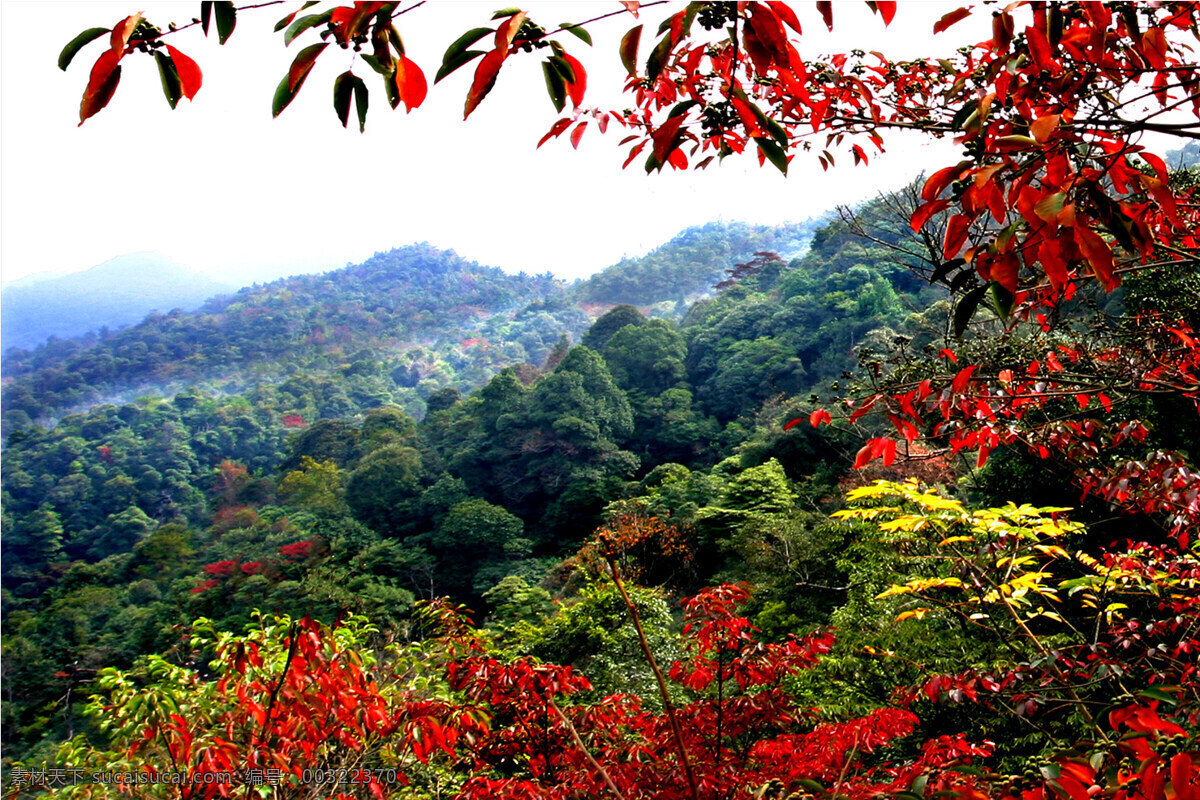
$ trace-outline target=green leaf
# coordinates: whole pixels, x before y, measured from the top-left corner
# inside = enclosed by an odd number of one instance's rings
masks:
[[[1147,688],[1137,692],[1138,696],[1161,701],[1167,703],[1173,707],[1178,705],[1179,700],[1177,695],[1159,688]]]
[[[384,65],[378,58],[371,54],[365,53],[359,53],[359,57],[370,66],[373,70],[382,75],[387,76],[394,74],[394,68],[390,68]]]
[[[283,78],[274,95],[272,105],[272,116],[276,117],[290,104],[305,82],[318,56],[329,44],[324,42],[311,45],[300,52],[297,56],[288,72]],[[294,87],[290,86],[292,71],[298,72]]]
[[[68,43],[61,52],[58,59],[58,68],[65,71],[74,57],[82,47],[100,37],[110,33],[110,29],[98,28],[92,28],[82,32]]]
[[[401,97],[393,79],[386,75],[383,80],[385,91],[385,97],[389,105],[392,109],[396,109],[399,105],[401,101]]]
[[[675,104],[667,116],[668,119],[685,114],[690,108],[699,104],[698,101],[692,100],[685,100]]]
[[[222,0],[214,4],[219,44],[224,45],[232,33],[236,25],[236,8],[233,3],[228,0]]]
[[[209,30],[211,17],[214,5],[213,0],[203,0],[201,4],[201,11],[202,29],[206,37],[207,37]]]
[[[993,304],[1001,318],[1007,319],[1010,315],[1016,299],[1014,294],[997,282],[993,281],[990,286]]]
[[[497,20],[506,17],[510,17],[521,12],[522,9],[515,7],[505,8],[494,13],[491,20]]]
[[[442,65],[435,78],[435,84],[443,78],[474,58],[483,55],[483,51],[471,51],[466,49],[486,35],[494,33],[493,29],[485,28],[475,28],[463,34],[448,47],[443,57]],[[466,54],[472,54],[468,58]]]
[[[486,51],[474,50],[467,50],[455,55],[451,61],[443,63],[442,67],[438,71],[435,77],[435,84],[462,66],[479,57],[484,55]]]
[[[182,84],[176,67],[172,59],[160,50],[155,50],[154,57],[157,65],[164,94],[170,106],[174,111],[179,100],[182,96]]]
[[[990,285],[984,285],[975,288],[962,297],[956,306],[954,314],[954,336],[961,338],[985,293],[989,290]]]
[[[647,78],[652,81],[656,81],[665,66],[667,58],[672,49],[671,41],[669,37],[664,37],[658,43],[652,51],[647,61]]]
[[[288,27],[295,18],[296,14],[300,11],[304,10],[318,4],[321,0],[307,0],[297,11],[279,20],[274,27],[274,32],[278,32]]]
[[[955,114],[951,122],[951,128],[954,130],[961,130],[966,121],[977,108],[976,103],[965,103]]]
[[[349,70],[336,77],[334,84],[334,95],[333,99],[335,111],[344,128],[348,126],[351,95],[353,94],[360,126],[360,132],[365,132],[365,122],[368,109],[368,91],[364,81]]]
[[[365,132],[365,123],[368,110],[368,89],[365,83],[361,78],[354,76],[353,81],[356,109],[360,125],[360,133]]]
[[[273,97],[272,108],[272,116],[277,117],[291,103],[295,96],[295,92],[289,88],[288,76],[285,75],[277,88]]]
[[[771,139],[764,137],[755,137],[755,141],[758,145],[760,151],[764,153],[767,159],[782,173],[786,176],[788,165],[786,151]]]
[[[569,33],[577,37],[590,46],[594,43],[590,35],[583,27],[570,23],[560,23],[560,28]]]
[[[284,35],[285,46],[289,45],[299,35],[310,28],[327,23],[329,20],[332,12],[328,11],[323,13],[303,16],[295,20],[288,28]]]
[[[550,59],[542,63],[547,90],[551,100],[554,106],[558,112],[562,112],[565,106],[565,85],[562,76],[552,63]]]
[[[335,79],[333,89],[333,104],[338,117],[344,127],[348,127],[350,101],[353,90],[353,73],[348,71],[341,74]]]

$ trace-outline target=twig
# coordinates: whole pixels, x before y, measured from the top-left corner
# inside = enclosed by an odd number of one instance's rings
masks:
[[[630,614],[644,654],[657,682],[676,746],[687,780],[692,800],[699,800],[698,789],[690,762],[685,748],[681,729],[678,722],[665,679],[652,653],[640,621],[640,617],[624,586],[612,550],[606,544],[604,556],[610,567],[613,579]]]
[[[574,726],[553,701],[549,698],[548,702],[550,708],[567,728],[576,746],[592,766],[600,775],[613,794],[620,800],[625,800],[623,795],[613,781],[608,773],[598,761],[594,758],[585,745]]]

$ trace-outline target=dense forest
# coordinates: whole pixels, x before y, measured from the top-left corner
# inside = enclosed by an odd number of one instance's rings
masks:
[[[836,438],[777,430],[794,397],[812,393],[853,365],[855,346],[872,331],[898,328],[936,292],[894,268],[870,267],[871,253],[826,226],[810,259],[789,262],[753,248],[780,241],[799,248],[814,225],[770,230],[733,223],[694,228],[644,257],[613,266],[623,285],[655,287],[648,295],[706,298],[689,307],[671,303],[652,319],[631,305],[608,302],[598,280],[568,286],[549,277],[509,276],[422,244],[323,275],[291,278],[215,299],[197,313],[155,313],[135,327],[6,353],[3,547],[7,683],[40,688],[5,702],[6,759],[42,752],[74,729],[96,670],[170,647],[179,626],[201,614],[237,631],[261,608],[332,621],[349,610],[396,626],[406,619],[415,600],[448,595],[490,614],[499,587],[545,585],[614,502],[645,502],[665,480],[689,498],[671,512],[686,526],[701,508],[719,508],[724,484],[753,467],[784,487],[817,468],[815,494],[829,494],[845,458]],[[677,588],[697,588],[723,558],[713,549]],[[60,677],[48,683],[31,680],[46,669]]]
[[[224,637],[249,629],[263,648],[279,646],[263,614],[337,628],[363,648],[424,639],[431,602],[444,596],[467,607],[489,651],[526,663],[571,665],[589,680],[583,698],[630,692],[656,709],[654,664],[685,658],[692,645],[679,641],[679,601],[713,585],[756,587],[734,598],[769,654],[803,632],[837,629],[819,663],[789,677],[789,700],[823,708],[828,722],[892,709],[894,688],[970,662],[975,670],[1011,661],[1002,646],[941,620],[933,637],[911,635],[923,616],[883,590],[917,575],[924,561],[878,537],[878,510],[846,508],[846,492],[872,479],[915,475],[947,492],[963,527],[979,526],[978,511],[1018,495],[1040,505],[998,520],[1072,539],[1080,546],[1103,540],[1113,523],[1107,504],[1079,497],[1069,469],[1007,447],[982,465],[915,445],[905,466],[850,469],[861,440],[888,427],[878,414],[819,428],[786,422],[820,416],[829,401],[942,358],[950,345],[984,360],[1040,345],[1000,336],[996,309],[982,313],[964,342],[954,339],[955,305],[930,278],[927,244],[904,223],[904,191],[787,234],[808,244],[800,258],[744,250],[781,237],[778,231],[720,224],[691,230],[639,261],[628,260],[574,287],[545,276],[506,275],[423,245],[378,255],[359,266],[247,288],[193,313],[154,314],[130,329],[7,353],[3,466],[4,764],[107,763],[123,736],[98,713],[121,679],[160,693]],[[1002,763],[1017,765],[1042,753],[1050,741],[968,706],[938,703],[929,690],[915,702],[925,734],[986,737]],[[1084,292],[1073,303],[1073,318],[1106,328],[1135,309],[1200,296],[1186,271],[1169,285],[1134,278],[1115,296]],[[1153,444],[1185,450],[1200,446],[1198,425],[1162,425],[1179,411],[1165,398],[1141,409]],[[448,764],[411,773],[424,797],[461,786],[464,778]],[[927,514],[940,507],[911,484],[890,484],[890,491]],[[1080,720],[1055,712],[1038,724],[1072,736]],[[1121,521],[1122,535],[1156,535],[1150,518]],[[647,286],[647,304],[614,303]],[[1053,515],[1075,505],[1069,524]]]

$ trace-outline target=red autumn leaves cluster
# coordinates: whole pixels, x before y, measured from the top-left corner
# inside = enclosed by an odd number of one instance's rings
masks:
[[[94,28],[83,32],[69,43],[59,56],[59,67],[65,70],[79,50],[87,44],[108,34],[110,47],[102,52],[93,64],[80,106],[80,125],[107,106],[116,91],[121,75],[121,62],[124,57],[158,36],[158,31],[145,25],[142,14],[138,13],[122,19],[111,29]],[[154,55],[168,102],[174,108],[181,96],[191,100],[201,87],[202,75],[195,61],[170,45],[165,45],[166,55],[155,49]]]
[[[151,759],[165,758],[179,770],[245,776],[253,770],[279,770],[281,797],[312,790],[313,776],[355,766],[325,788],[331,797],[395,797],[428,766],[458,778],[452,794],[459,799],[617,797],[633,800],[700,800],[767,786],[855,800],[950,793],[967,798],[1161,800],[1195,800],[1200,781],[1184,729],[1169,719],[1158,702],[1119,705],[1105,720],[1119,736],[1087,760],[1064,756],[1049,761],[1035,779],[1016,782],[985,767],[994,747],[955,735],[934,736],[901,754],[890,745],[917,732],[920,720],[902,704],[843,721],[823,721],[788,693],[786,677],[814,665],[833,643],[828,633],[774,644],[761,642],[738,608],[749,599],[744,587],[727,585],[705,591],[685,604],[684,658],[670,669],[673,706],[683,738],[675,739],[666,710],[652,710],[636,696],[589,697],[589,680],[568,667],[497,656],[454,608],[440,604],[429,608],[427,618],[441,628],[441,638],[419,648],[416,662],[363,655],[360,634],[345,635],[307,619],[266,625],[261,632],[217,640],[216,681],[205,690],[203,705],[168,709],[145,703],[124,754],[136,771],[156,768]],[[237,797],[242,783],[200,783],[184,788],[184,798]],[[1163,747],[1169,737],[1183,736],[1185,744],[1170,752]],[[938,677],[947,693],[962,680]],[[692,768],[684,768],[681,745]]]

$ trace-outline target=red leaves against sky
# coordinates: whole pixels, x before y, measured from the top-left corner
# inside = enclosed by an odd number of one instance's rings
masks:
[[[134,35],[144,23],[142,13],[124,18],[113,27],[109,40],[110,48],[101,53],[93,65],[80,107],[80,125],[106,107],[114,95],[120,80],[122,58],[158,36],[156,32],[140,38]],[[163,75],[163,88],[173,109],[180,94],[191,101],[202,85],[202,73],[196,62],[172,46],[166,45],[167,55],[161,58],[159,68]],[[59,66],[65,70],[79,48],[89,41],[77,39],[68,44],[60,56]]]

